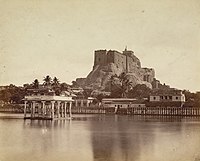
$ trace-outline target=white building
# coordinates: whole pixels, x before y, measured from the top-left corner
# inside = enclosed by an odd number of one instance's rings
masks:
[[[27,119],[52,119],[50,120],[59,119],[64,119],[71,117],[71,109],[73,100],[72,97],[63,95],[64,96],[56,96],[54,92],[54,91],[47,89],[34,89],[31,93],[31,95],[25,96],[24,101],[24,118]],[[69,117],[67,115],[67,111],[69,111]],[[29,111],[28,109],[30,109],[30,114],[28,113]]]
[[[108,108],[112,107],[115,108],[119,108],[117,109],[122,108],[137,107],[146,107],[144,101],[139,100],[131,98],[104,98],[103,97],[102,102],[103,107]]]
[[[93,102],[94,98],[92,97],[83,98],[79,97],[75,97],[74,99],[73,106],[78,107],[90,107]]]
[[[181,92],[183,91],[177,90],[167,90],[163,91],[154,91],[149,97],[149,102],[153,104],[151,105],[162,106],[166,105],[171,106],[180,106],[182,107],[185,102],[185,95]]]

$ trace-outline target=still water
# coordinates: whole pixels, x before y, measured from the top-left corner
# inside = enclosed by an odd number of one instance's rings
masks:
[[[10,118],[4,114],[0,113],[0,161],[200,161],[200,118],[174,117],[160,117],[128,116],[106,115],[74,115],[73,120],[47,121],[37,120],[33,121],[20,119],[23,115],[14,115]]]

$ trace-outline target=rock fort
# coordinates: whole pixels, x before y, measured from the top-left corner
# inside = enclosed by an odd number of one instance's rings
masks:
[[[86,78],[77,78],[76,81],[77,84],[82,87],[88,87],[93,89],[104,90],[109,86],[109,81],[112,75],[119,75],[124,72],[125,72],[127,76],[130,80],[134,86],[138,84],[144,84],[150,88],[152,88],[152,85],[155,80],[155,73],[154,69],[150,68],[143,68],[142,69],[140,60],[135,56],[133,51],[125,49],[123,52],[119,52],[114,50],[96,50],[94,53],[94,62],[93,69],[88,75]]]

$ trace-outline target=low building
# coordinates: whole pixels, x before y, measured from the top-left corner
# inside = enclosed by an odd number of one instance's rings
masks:
[[[75,94],[82,93],[84,91],[83,88],[79,87],[75,87],[71,88],[71,91]]]
[[[90,107],[92,105],[93,101],[95,98],[91,97],[85,97],[87,98],[83,97],[74,97],[73,100],[74,98],[73,106],[76,107]]]
[[[106,108],[115,108],[119,109],[122,108],[137,107],[146,107],[145,105],[145,101],[143,100],[139,100],[131,98],[103,98],[102,101],[102,106]]]
[[[185,101],[185,96],[182,92],[181,90],[171,89],[167,90],[154,90],[150,96],[149,97],[149,103],[148,101],[147,106],[153,106],[153,107],[157,106],[164,107],[168,106],[181,107],[184,105]]]

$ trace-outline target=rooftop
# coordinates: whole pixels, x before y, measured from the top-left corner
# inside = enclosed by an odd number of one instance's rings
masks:
[[[72,97],[64,96],[48,96],[42,95],[40,96],[35,95],[31,96],[25,96],[24,100],[27,101],[68,101],[69,102],[73,101]]]
[[[170,89],[166,89],[162,90],[158,89],[154,89],[151,94],[153,96],[158,95],[159,96],[163,96],[168,95],[175,96],[179,95],[180,97],[182,95],[182,91],[180,90],[175,89],[171,88]]]

